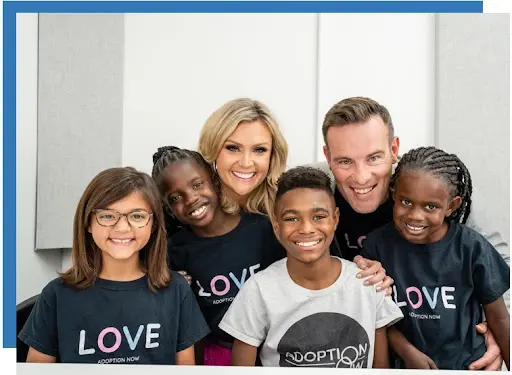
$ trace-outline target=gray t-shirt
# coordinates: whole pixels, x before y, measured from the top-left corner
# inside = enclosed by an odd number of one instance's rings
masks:
[[[66,284],[59,278],[52,281],[44,288],[25,325],[19,335],[20,340],[37,351],[57,358],[59,362],[70,363],[176,364],[176,353],[193,345],[209,333],[209,329],[199,309],[195,297],[185,279],[178,273],[172,271],[172,280],[169,285],[154,292],[150,291],[146,276],[134,281],[122,282],[99,279],[88,289],[78,290]]]
[[[371,368],[373,363],[374,342],[376,329],[393,324],[404,316],[389,296],[385,297],[384,293],[363,285],[363,280],[355,278],[359,270],[354,263],[338,258],[342,264],[342,270],[338,279],[330,286],[321,290],[309,290],[298,285],[289,277],[286,258],[277,262],[249,279],[238,294],[221,322],[219,327],[235,338],[250,345],[258,347],[263,343],[260,355],[263,366],[306,367]]]

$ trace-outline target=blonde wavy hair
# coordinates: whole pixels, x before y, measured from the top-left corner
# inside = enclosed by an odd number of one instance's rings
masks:
[[[272,147],[269,170],[266,178],[250,193],[243,209],[248,212],[264,214],[270,217],[273,211],[278,178],[285,170],[288,151],[288,145],[281,132],[274,116],[266,106],[258,101],[247,98],[237,98],[226,103],[210,115],[203,126],[200,134],[198,150],[209,164],[213,165],[217,158],[226,140],[235,130],[239,124],[258,120],[267,126],[272,136]],[[228,197],[221,183],[220,203],[224,211],[231,214],[238,213],[241,208],[239,204]]]

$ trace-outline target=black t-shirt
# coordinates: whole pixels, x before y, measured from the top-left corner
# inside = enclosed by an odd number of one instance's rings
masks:
[[[434,244],[416,245],[404,240],[395,228],[393,222],[369,234],[364,243],[363,256],[380,261],[390,276],[394,278],[393,298],[402,311],[405,317],[396,324],[397,329],[417,348],[429,356],[440,369],[468,369],[469,364],[483,355],[486,349],[484,336],[477,333],[475,326],[482,321],[482,310],[481,306],[495,301],[509,289],[509,281],[510,269],[501,256],[483,236],[462,224],[451,223],[448,231],[444,238]],[[395,367],[403,367],[399,360]]]
[[[227,342],[232,342],[233,338],[217,327],[239,290],[247,279],[252,275],[285,256],[285,251],[276,238],[270,222],[267,217],[257,214],[243,213],[239,224],[231,231],[226,234],[215,237],[200,237],[193,233],[190,229],[183,227],[180,232],[172,236],[169,246],[171,266],[174,270],[185,270],[193,279],[192,288],[197,298],[202,312],[212,332],[214,338]]]
[[[71,363],[176,364],[176,353],[193,345],[209,333],[209,329],[198,307],[196,299],[184,278],[176,272],[172,272],[172,281],[167,287],[159,289],[155,292],[149,290],[146,276],[128,283],[99,279],[90,288],[80,291],[66,284],[59,278],[52,281],[44,288],[25,325],[19,335],[21,341],[40,352],[58,358],[60,362]]]
[[[354,257],[361,254],[362,243],[368,234],[374,230],[392,221],[393,219],[393,199],[390,197],[373,212],[365,214],[361,214],[353,210],[353,209],[336,188],[334,195],[336,204],[340,211],[339,222],[336,231],[335,238],[330,247],[332,255],[340,256],[348,260],[353,261]]]

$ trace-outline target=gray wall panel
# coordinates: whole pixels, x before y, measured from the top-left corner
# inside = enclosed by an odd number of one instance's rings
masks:
[[[509,243],[510,163],[510,33],[509,28],[510,18],[508,14],[443,14],[437,16],[436,34],[437,42],[437,122],[437,145],[446,150],[456,153],[465,163],[472,174],[475,203],[474,209],[490,228],[498,229]]]
[[[72,242],[72,225],[75,208],[84,189],[93,176],[105,168],[122,165],[122,157],[124,19],[123,15],[81,14],[74,15],[52,14],[41,14],[39,20],[38,122],[36,249],[69,248]]]

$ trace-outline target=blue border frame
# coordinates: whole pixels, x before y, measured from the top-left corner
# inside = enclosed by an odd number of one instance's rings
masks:
[[[3,217],[10,219],[3,222],[3,348],[16,348],[16,317],[15,313],[16,299],[16,124],[16,13],[23,13],[171,13],[340,13],[483,13],[483,1],[348,1],[344,2],[326,1],[243,1],[223,1],[207,2],[203,1],[173,2],[149,1],[120,1],[98,2],[94,1],[74,2],[48,1],[4,1],[3,6],[3,166]]]

